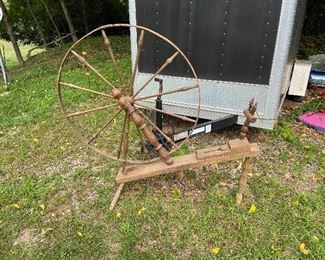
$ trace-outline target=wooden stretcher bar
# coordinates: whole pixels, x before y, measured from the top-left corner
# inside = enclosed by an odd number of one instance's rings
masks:
[[[192,168],[234,160],[242,159],[259,155],[260,151],[256,143],[249,143],[245,137],[244,139],[238,139],[230,140],[227,144],[211,148],[199,150],[195,153],[190,154],[178,157],[173,157],[174,164],[168,165],[163,161],[156,161],[149,164],[138,166],[126,166],[124,174],[121,169],[116,178],[116,182],[119,184],[139,180],[161,175],[175,173]]]

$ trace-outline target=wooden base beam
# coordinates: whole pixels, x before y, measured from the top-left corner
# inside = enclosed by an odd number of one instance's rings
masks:
[[[207,165],[215,164],[228,161],[242,159],[259,155],[260,151],[256,143],[249,143],[245,137],[244,139],[235,139],[228,142],[227,144],[211,148],[199,150],[195,153],[173,158],[174,162],[170,165],[168,165],[163,161],[156,161],[149,164],[138,166],[127,166],[124,173],[120,170],[116,178],[116,182],[119,184],[148,178],[165,174],[170,174],[175,173],[189,169]]]

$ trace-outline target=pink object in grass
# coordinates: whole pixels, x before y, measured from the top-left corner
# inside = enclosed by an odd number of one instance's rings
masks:
[[[317,130],[318,132],[325,133],[325,111],[322,111],[318,112],[307,112],[299,116],[298,119],[302,121],[309,126]]]

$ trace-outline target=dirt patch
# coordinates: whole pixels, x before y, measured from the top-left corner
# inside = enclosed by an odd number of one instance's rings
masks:
[[[68,218],[71,214],[71,206],[66,204],[64,204],[59,206],[58,206],[52,214],[51,212],[51,216],[56,219],[60,220]]]
[[[34,245],[39,242],[40,242],[41,239],[39,235],[33,230],[27,228],[23,230],[22,230],[17,237],[14,242],[13,245],[19,245],[23,247],[26,247]]]

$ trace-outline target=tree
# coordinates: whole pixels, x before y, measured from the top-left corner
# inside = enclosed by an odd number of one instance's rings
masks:
[[[10,38],[10,40],[12,44],[18,61],[20,65],[24,65],[24,61],[19,48],[15,35],[10,19],[5,5],[3,1],[4,0],[0,0],[0,8],[2,9],[3,13],[3,18],[6,28],[8,34]]]
[[[102,25],[112,23],[128,23],[128,9],[127,0],[63,0],[63,5],[68,9],[68,16],[73,23],[73,31],[76,30],[78,36],[83,35],[95,28]],[[62,36],[70,32],[70,30],[61,4],[61,0],[28,0],[31,4],[32,10],[36,17],[39,25],[42,30],[47,42],[51,42],[58,39],[59,34]],[[26,44],[32,43],[40,46],[44,44],[43,40],[37,28],[34,20],[30,12],[25,0],[3,0],[6,4],[9,15],[16,36],[18,40]],[[0,38],[10,40],[5,28],[4,23],[0,23]],[[94,16],[97,19],[89,19]],[[66,40],[72,40],[72,36]],[[48,47],[55,46],[54,44]]]
[[[85,3],[85,0],[81,0],[82,13],[83,17],[84,28],[86,35],[89,31],[89,29],[87,15]]]
[[[54,27],[58,37],[58,39],[61,37],[58,27],[55,22],[52,14],[47,4],[44,0],[41,0],[42,3],[50,19],[50,20]]]
[[[75,29],[70,16],[68,9],[66,5],[65,0],[60,0],[61,5],[69,27],[70,33],[76,32],[75,31]],[[77,37],[75,33],[72,36],[74,42],[78,41],[77,40]]]
[[[40,25],[38,22],[38,21],[34,12],[33,11],[30,1],[31,0],[26,0],[27,5],[30,12],[36,25],[36,27],[40,36],[41,36],[43,43],[44,47],[47,48],[47,43],[46,38]]]

